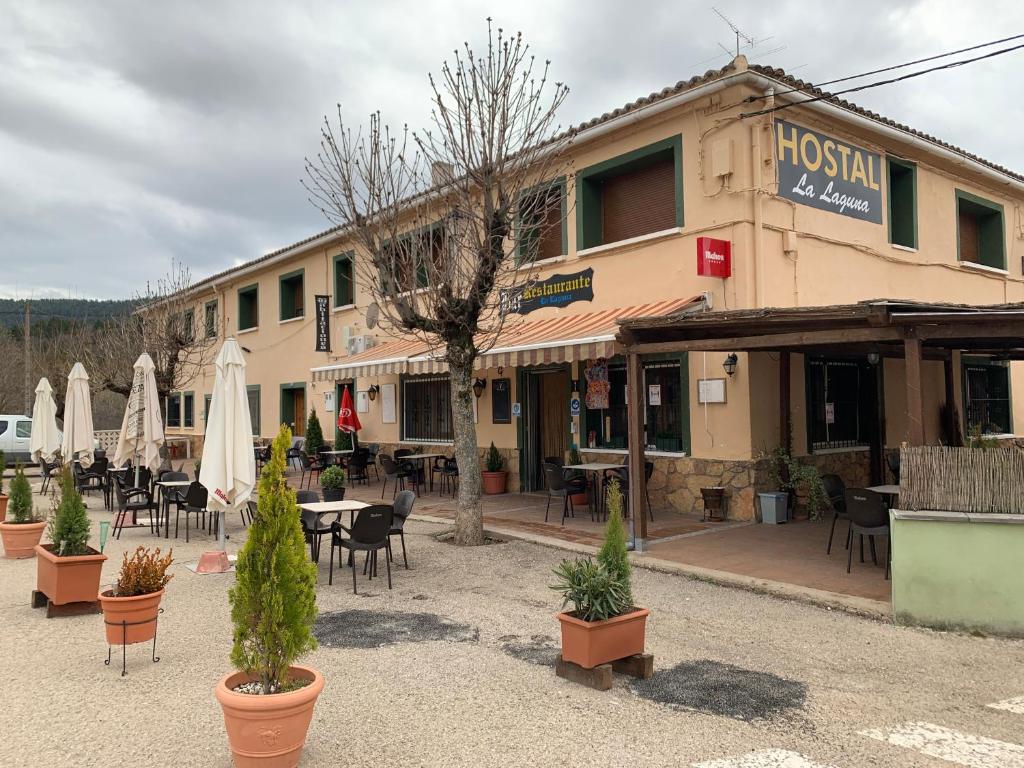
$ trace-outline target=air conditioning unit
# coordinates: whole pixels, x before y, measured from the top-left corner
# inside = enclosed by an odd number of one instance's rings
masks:
[[[374,346],[375,342],[375,338],[370,335],[351,336],[348,340],[348,353],[351,355],[359,354]]]

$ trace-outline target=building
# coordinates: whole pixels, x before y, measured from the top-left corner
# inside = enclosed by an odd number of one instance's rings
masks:
[[[841,305],[881,299],[980,305],[1024,302],[1024,177],[906,126],[821,93],[778,70],[750,65],[740,56],[728,66],[650,95],[582,125],[572,149],[575,175],[551,186],[560,230],[540,245],[539,281],[497,343],[480,361],[477,415],[480,447],[493,442],[507,456],[511,489],[540,489],[542,458],[563,455],[576,442],[587,456],[620,459],[627,453],[626,378],[617,321],[682,313]],[[366,442],[442,446],[452,439],[445,368],[417,341],[386,338],[366,324],[368,297],[354,278],[357,254],[342,232],[330,230],[199,282],[193,290],[206,335],[235,336],[247,353],[254,430],[269,437],[283,421],[301,436],[309,409],[333,425],[342,386],[353,389]],[[656,465],[649,487],[654,510],[693,511],[703,485],[730,487],[730,515],[742,519],[752,516],[757,457],[780,442],[778,353],[719,349],[643,356],[646,454]],[[785,357],[790,370],[789,412],[794,452],[857,483],[875,472],[870,458],[899,445],[907,433],[904,361],[854,347]],[[1019,403],[1024,376],[1004,358],[956,353],[947,361],[927,358],[921,363],[923,434],[936,442],[954,427],[962,433],[1011,434],[1024,430]],[[201,437],[213,376],[212,367],[168,403],[168,432]],[[324,297],[331,351],[317,352],[316,297]]]

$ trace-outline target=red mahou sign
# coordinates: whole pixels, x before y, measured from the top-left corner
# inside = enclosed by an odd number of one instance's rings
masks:
[[[698,237],[697,242],[697,275],[702,276],[725,278],[731,277],[731,241],[723,240],[707,237]]]

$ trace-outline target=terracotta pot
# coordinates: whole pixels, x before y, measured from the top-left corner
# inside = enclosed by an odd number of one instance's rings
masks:
[[[323,488],[323,500],[326,502],[343,501],[345,496],[345,488],[333,489]]]
[[[298,765],[316,701],[324,686],[324,678],[317,670],[293,665],[289,670],[291,676],[313,680],[310,684],[296,691],[271,695],[255,695],[238,693],[233,690],[235,686],[253,679],[250,675],[240,672],[227,675],[215,686],[214,693],[222,707],[229,742],[237,768],[292,768]]]
[[[47,596],[52,603],[58,605],[77,602],[96,602],[99,591],[102,567],[108,557],[89,547],[89,554],[76,556],[58,557],[52,550],[52,545],[36,545],[35,550],[37,556],[37,590]]]
[[[649,609],[639,608],[631,612],[603,621],[589,622],[579,619],[567,612],[555,614],[561,624],[562,642],[562,659],[588,669],[626,657],[644,652],[646,621]]]
[[[486,471],[482,471],[482,479],[483,493],[491,495],[498,494],[502,494],[506,492],[507,476],[508,472],[503,470],[494,472]]]
[[[14,559],[20,559],[32,557],[45,529],[47,524],[44,522],[16,523],[0,522],[0,536],[2,540],[5,556]]]
[[[570,498],[571,502],[574,507],[586,507],[589,503],[589,495],[585,492],[582,493],[570,494]]]
[[[9,498],[7,495],[0,493],[0,522],[4,522],[6,518],[6,514],[8,503]]]
[[[115,597],[111,588],[99,593],[98,597],[103,610],[107,645],[133,644],[152,640],[156,633],[158,609],[165,590],[137,596]],[[126,622],[128,626],[123,626],[121,622]]]

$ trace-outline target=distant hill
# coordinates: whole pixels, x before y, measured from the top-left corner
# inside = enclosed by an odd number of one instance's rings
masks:
[[[41,328],[51,325],[58,325],[64,322],[79,322],[94,323],[131,310],[135,303],[131,300],[42,299],[32,299],[31,304],[31,320],[34,327],[38,323]],[[0,327],[13,328],[21,328],[24,316],[24,301],[0,298]]]

